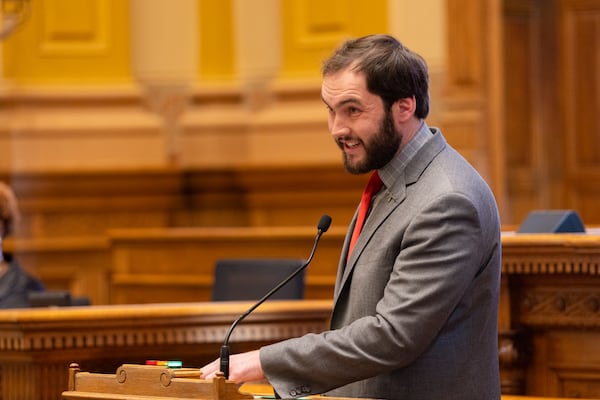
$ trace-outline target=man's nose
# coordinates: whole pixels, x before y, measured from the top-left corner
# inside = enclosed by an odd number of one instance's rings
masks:
[[[342,118],[334,116],[330,118],[329,128],[330,132],[334,139],[345,136],[350,132],[349,128]]]

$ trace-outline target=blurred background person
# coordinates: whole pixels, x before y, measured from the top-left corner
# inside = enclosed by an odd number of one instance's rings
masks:
[[[28,293],[34,291],[44,291],[43,283],[22,269],[12,255],[4,251],[4,243],[6,238],[13,234],[15,226],[19,217],[18,203],[15,194],[9,186],[0,181],[0,308],[20,308],[29,306]]]

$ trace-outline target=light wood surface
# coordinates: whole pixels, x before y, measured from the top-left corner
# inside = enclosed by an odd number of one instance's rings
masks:
[[[124,362],[142,364],[148,359],[169,360],[181,360],[186,367],[199,367],[217,358],[226,333],[233,321],[250,307],[251,303],[237,302],[225,303],[187,303],[81,307],[46,309],[0,310],[0,398],[7,400],[55,400],[67,386],[67,369],[72,362],[77,362],[83,370],[108,373],[113,372]],[[232,353],[254,349],[266,344],[311,332],[318,332],[327,328],[332,301],[269,301],[261,306],[235,329],[230,342]],[[33,379],[37,385],[30,384]]]
[[[288,227],[228,227],[161,229],[123,229],[109,231],[113,267],[110,284],[113,301],[119,304],[148,302],[157,299],[164,301],[175,298],[189,301],[193,299],[210,300],[216,260],[223,258],[249,258],[290,257],[306,259],[311,248],[317,231],[316,226]],[[338,263],[346,229],[333,227],[322,236],[313,261],[306,271],[305,299],[332,299]]]

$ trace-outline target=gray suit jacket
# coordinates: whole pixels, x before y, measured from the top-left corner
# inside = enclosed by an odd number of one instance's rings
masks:
[[[497,316],[499,296],[501,249],[499,216],[494,198],[488,186],[475,170],[449,145],[438,130],[432,129],[432,135],[391,186],[381,190],[379,200],[369,216],[351,257],[346,264],[348,235],[343,247],[336,285],[331,330],[285,341],[261,348],[260,354],[262,365],[268,379],[281,396],[289,397],[328,392],[331,396],[407,400],[500,400],[497,342]]]

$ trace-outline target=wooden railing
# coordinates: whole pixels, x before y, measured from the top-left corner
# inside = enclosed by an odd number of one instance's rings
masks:
[[[7,400],[56,400],[67,387],[69,363],[76,362],[85,370],[97,372],[114,372],[121,363],[143,363],[150,359],[182,361],[184,366],[198,368],[218,357],[220,347],[232,322],[252,304],[223,302],[80,307],[53,309],[0,310],[0,398]],[[266,344],[311,332],[318,332],[327,328],[331,307],[331,301],[271,301],[264,304],[235,329],[231,337],[231,349],[236,352],[253,349]]]

